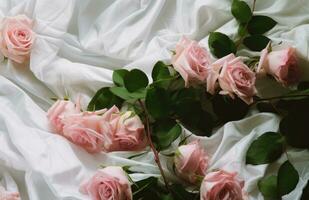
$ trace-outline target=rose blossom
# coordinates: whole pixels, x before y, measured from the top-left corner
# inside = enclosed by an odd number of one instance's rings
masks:
[[[179,72],[185,82],[185,86],[187,87],[192,83],[201,83],[205,81],[207,77],[207,69],[210,63],[210,57],[208,52],[203,48],[195,41],[193,41],[185,37],[183,37],[177,45],[176,48],[176,53],[172,58],[172,65],[174,66],[175,70]]]
[[[20,200],[20,196],[18,192],[9,192],[5,190],[1,185],[0,187],[0,200]]]
[[[245,194],[244,193],[243,189],[244,185],[244,181],[243,181],[238,178],[237,177],[237,173],[231,173],[221,170],[217,171],[214,171],[209,173],[205,176],[200,189],[200,200],[243,200],[247,199]]]
[[[269,45],[263,50],[262,50],[260,59],[257,71],[260,74],[266,73],[272,75],[277,81],[281,83],[285,86],[287,86],[295,84],[299,82],[300,76],[300,71],[297,60],[296,51],[295,49],[291,47],[276,51],[273,51],[269,52]]]
[[[108,151],[124,151],[131,150],[129,151],[142,150],[146,145],[146,139],[144,131],[144,126],[140,119],[137,115],[130,111],[126,111],[125,113],[115,113],[110,120],[109,118],[109,124],[101,124],[101,132],[105,133],[109,139],[109,143],[105,142],[105,149]]]
[[[62,121],[65,116],[67,115],[80,113],[80,105],[78,104],[74,104],[73,102],[64,100],[57,100],[53,105],[48,111],[47,113],[47,117],[49,121],[54,128],[57,132],[57,133],[62,134],[63,128],[64,125]]]
[[[219,79],[219,84],[222,90],[219,94],[229,94],[233,99],[235,94],[244,101],[248,104],[250,104],[253,102],[253,98],[252,98],[256,93],[255,83],[256,79],[254,72],[253,72],[243,63],[239,57],[233,58],[235,59],[225,61],[224,63],[221,72],[218,79]]]
[[[93,112],[85,112],[73,115],[68,116],[63,118],[63,136],[65,137],[73,143],[83,148],[90,153],[97,153],[101,151],[104,145],[106,138],[104,134],[100,130],[101,124],[109,123],[102,118],[103,117],[99,115],[107,110],[105,109],[99,111]]]
[[[132,193],[130,185],[127,176],[121,167],[110,166],[100,170],[87,182],[81,185],[80,190],[83,193],[89,195],[92,200],[132,200]]]
[[[182,145],[178,147],[178,150],[176,155],[174,159],[175,166],[177,175],[178,175],[185,180],[189,181],[191,183],[195,183],[198,181],[198,177],[204,177],[205,175],[208,164],[208,160],[209,160],[207,155],[203,148],[200,146],[198,141],[194,141],[186,145]]]
[[[7,17],[2,20],[0,24],[0,50],[4,56],[18,63],[22,63],[29,58],[32,46],[35,38],[35,34],[32,30],[33,23],[31,19],[24,15],[20,15],[13,17]]]

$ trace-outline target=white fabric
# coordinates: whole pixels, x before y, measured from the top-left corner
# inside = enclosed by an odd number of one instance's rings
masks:
[[[130,69],[138,67],[149,74],[156,60],[169,61],[173,48],[182,35],[198,40],[206,47],[208,32],[218,30],[234,36],[236,32],[236,22],[230,14],[230,0],[59,0],[0,0],[0,17],[25,14],[35,20],[34,31],[38,34],[32,53],[29,67],[17,66],[6,60],[0,64],[0,173],[10,173],[16,181],[23,200],[69,200],[89,199],[78,192],[79,184],[94,173],[100,163],[107,165],[133,165],[135,169],[143,171],[149,175],[158,175],[151,152],[131,160],[125,159],[130,155],[138,154],[118,152],[106,154],[91,155],[57,135],[51,132],[46,119],[46,111],[53,102],[50,98],[55,97],[62,98],[67,95],[74,100],[81,93],[84,107],[95,91],[102,87],[111,85],[112,70],[123,67]],[[211,157],[210,169],[221,168],[238,172],[240,177],[246,181],[245,188],[251,199],[263,199],[256,186],[257,182],[266,172],[267,165],[253,166],[245,164],[245,153],[250,143],[259,135],[267,131],[277,131],[279,118],[272,114],[261,113],[237,122],[232,122],[219,129],[211,138],[200,138]],[[279,23],[268,35],[276,42],[285,41],[296,47],[302,60],[303,78],[309,80],[308,60],[309,32],[309,0],[257,0],[256,13],[271,16]],[[309,150],[290,150],[288,154],[301,176],[297,189],[283,198],[285,200],[295,200],[300,198],[302,189],[309,178]],[[273,95],[280,90],[275,88],[276,84],[272,80],[258,86],[265,95]],[[277,164],[272,165],[267,172],[274,172],[285,159],[284,155]],[[170,168],[170,159],[163,158],[166,168]],[[132,178],[139,179],[144,175],[137,174]],[[175,179],[174,175],[168,174],[171,178]]]

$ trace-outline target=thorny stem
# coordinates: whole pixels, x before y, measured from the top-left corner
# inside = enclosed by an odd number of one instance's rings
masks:
[[[281,96],[277,96],[268,98],[264,98],[256,100],[256,102],[264,101],[268,101],[272,100],[281,99],[292,97],[305,97],[309,96],[308,94],[303,94],[305,95],[295,95]]]
[[[253,3],[252,12],[255,10],[256,0],[253,0]]]
[[[169,187],[168,182],[163,169],[160,161],[158,152],[155,147],[153,143],[151,138],[151,134],[149,122],[148,112],[145,106],[141,100],[138,100],[139,103],[145,114],[146,128],[146,133],[148,141],[149,144],[152,151],[153,151],[154,155],[155,162],[156,162],[161,174],[167,190],[169,191]]]

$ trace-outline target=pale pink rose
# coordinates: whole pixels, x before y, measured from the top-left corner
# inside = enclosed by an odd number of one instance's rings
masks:
[[[234,54],[230,54],[226,56],[219,59],[210,65],[208,73],[209,73],[207,79],[207,90],[210,94],[214,95],[218,86],[217,80],[218,80],[220,73],[221,70],[224,64],[224,63],[232,61],[235,57]]]
[[[101,117],[103,116],[98,115],[98,112],[84,112],[82,113],[65,116],[62,121],[64,125],[63,128],[63,136],[65,137],[73,143],[83,148],[90,153],[97,153],[101,151],[104,145],[106,139],[105,135],[100,132],[100,128],[101,124],[108,123]],[[106,111],[105,109],[101,111]]]
[[[177,45],[176,48],[176,54],[172,58],[172,65],[174,66],[175,70],[179,72],[185,82],[185,86],[187,87],[191,84],[199,83],[203,83],[206,79],[208,74],[208,68],[211,61],[210,58],[209,53],[196,42],[189,39],[184,36]]]
[[[295,49],[291,47],[276,51],[273,51],[269,52],[269,46],[268,46],[263,50],[262,50],[260,59],[257,71],[260,74],[266,73],[272,75],[277,81],[281,83],[285,86],[287,86],[295,84],[300,81],[300,75],[301,75],[297,60],[296,51]]]
[[[178,176],[185,180],[186,180],[191,183],[195,183],[199,181],[200,179],[201,178],[205,176],[208,163],[209,159],[208,156],[202,147],[200,146],[198,141],[194,141],[186,145],[183,145],[179,146],[176,154],[174,160],[176,172]]]
[[[14,17],[7,17],[3,19],[0,23],[0,50],[4,56],[18,63],[22,63],[28,59],[30,55],[33,44],[35,38],[35,34],[32,30],[33,23],[31,19],[24,15],[19,15]]]
[[[47,117],[50,123],[53,127],[57,133],[62,134],[63,130],[63,125],[64,127],[63,121],[62,121],[64,117],[72,114],[76,114],[80,113],[80,107],[79,103],[77,104],[72,103],[74,102],[63,100],[57,100],[53,105],[48,111],[47,113]]]
[[[217,171],[214,171],[209,173],[205,176],[200,189],[200,200],[243,200],[247,199],[247,196],[243,190],[244,185],[244,181],[240,180],[237,176],[237,173],[231,173],[221,170]]]
[[[6,191],[1,185],[0,187],[0,200],[20,200],[20,196],[18,192],[12,192]]]
[[[132,193],[130,185],[131,185],[128,179],[126,174],[121,167],[110,166],[100,170],[88,181],[80,186],[80,190],[82,193],[90,196],[91,200],[132,200]]]
[[[101,124],[101,132],[106,134],[108,138],[109,143],[105,141],[105,149],[108,151],[136,151],[144,149],[147,143],[146,137],[145,135],[144,126],[140,119],[137,115],[130,111],[126,111],[125,113],[115,113],[110,117],[113,118],[109,120],[109,124]]]
[[[225,62],[221,70],[218,80],[219,80],[219,84],[222,90],[222,91],[219,92],[224,95],[227,94],[234,98],[234,94],[235,94],[245,102],[250,105],[253,101],[253,97],[256,93],[255,81],[256,81],[255,73],[248,68],[242,61],[239,57],[237,57],[232,60]]]

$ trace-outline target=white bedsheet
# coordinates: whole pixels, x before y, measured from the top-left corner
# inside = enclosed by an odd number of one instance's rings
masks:
[[[101,87],[111,85],[112,70],[123,67],[130,69],[138,67],[149,74],[156,60],[170,61],[170,53],[181,36],[185,35],[198,41],[207,48],[207,36],[210,31],[219,30],[231,35],[236,33],[236,23],[230,13],[230,0],[28,0],[0,0],[0,17],[24,14],[35,19],[35,30],[37,37],[32,53],[29,67],[17,66],[8,61],[0,64],[0,177],[3,185],[7,185],[10,190],[19,190],[23,200],[74,200],[89,199],[78,191],[79,184],[86,178],[92,175],[100,163],[107,165],[136,165],[136,170],[144,171],[147,175],[137,174],[133,175],[136,180],[148,175],[159,175],[151,153],[145,154],[134,161],[126,159],[131,153],[118,152],[106,154],[91,155],[57,135],[51,132],[46,119],[46,111],[53,102],[50,98],[68,96],[76,100],[78,94],[82,94],[82,104],[86,106],[93,93]],[[267,131],[278,131],[279,116],[265,113],[256,114],[252,113],[250,117],[237,122],[232,122],[219,129],[216,134],[209,138],[200,138],[211,157],[210,169],[219,168],[238,171],[240,177],[246,181],[245,187],[251,199],[263,199],[256,186],[258,180],[266,171],[267,165],[252,166],[244,164],[246,151],[250,143],[259,135]],[[279,23],[268,35],[276,42],[283,41],[289,43],[298,49],[305,79],[309,79],[309,35],[309,0],[257,0],[256,13],[271,16]],[[294,200],[299,199],[302,189],[309,178],[309,150],[290,150],[289,154],[301,177],[296,190],[285,196],[283,200]],[[266,96],[277,91],[273,82],[270,81],[259,86]],[[285,158],[283,157],[269,169],[266,173],[275,171]],[[176,179],[170,174],[170,178]],[[249,5],[253,2],[248,0]]]

